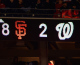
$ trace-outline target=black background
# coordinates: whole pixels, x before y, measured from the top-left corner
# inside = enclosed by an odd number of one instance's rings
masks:
[[[64,19],[13,19],[9,18],[11,19],[7,18],[3,18],[3,19],[5,22],[6,23],[10,24],[9,25],[10,34],[7,36],[3,36],[2,33],[2,25],[0,22],[0,40],[18,40],[18,38],[15,34],[15,29],[16,31],[15,25],[15,21],[25,21],[27,25],[26,32],[26,36],[22,36],[22,40],[30,41],[62,41],[60,40],[59,40],[58,35],[58,33],[55,28],[57,24],[62,23],[64,23],[73,22],[74,26],[74,31],[72,36],[71,37],[71,38],[63,40],[66,41],[79,41],[80,37],[80,24],[79,26],[80,22],[79,20],[72,20],[68,19],[70,20],[66,19],[68,20]],[[47,38],[43,38],[41,37],[40,39],[39,35],[42,31],[44,28],[40,29],[39,30],[39,26],[41,23],[45,23],[47,26],[47,31],[44,33],[47,34],[48,37]]]

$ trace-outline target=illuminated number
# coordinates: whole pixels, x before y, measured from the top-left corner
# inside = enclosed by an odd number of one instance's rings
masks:
[[[56,26],[56,29],[58,31],[58,36],[60,40],[65,40],[65,39],[69,39],[72,35],[73,34],[74,26],[72,22],[68,22],[68,24],[65,24],[65,23],[61,23]],[[63,31],[63,37],[61,36],[62,31]],[[71,29],[70,28],[71,28]],[[63,30],[62,30],[63,29]]]
[[[39,35],[39,37],[47,37],[47,34],[43,34],[45,33],[47,29],[47,25],[43,23],[39,25],[39,29],[40,28],[44,27],[44,29]]]
[[[5,22],[2,26],[3,30],[2,28],[2,34],[5,36],[9,35],[10,31],[9,30],[9,25],[6,23]],[[5,33],[5,31],[6,31],[6,32]]]

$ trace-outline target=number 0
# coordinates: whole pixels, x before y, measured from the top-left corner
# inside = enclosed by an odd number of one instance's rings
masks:
[[[39,35],[39,37],[47,37],[47,34],[43,34],[45,33],[47,29],[47,25],[43,23],[39,25],[40,30],[43,26],[44,28],[44,29]]]

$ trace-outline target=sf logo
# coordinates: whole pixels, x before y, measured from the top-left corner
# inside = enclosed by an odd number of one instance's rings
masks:
[[[15,26],[17,30],[15,30],[15,33],[18,37],[18,39],[22,39],[23,38],[21,37],[26,35],[26,31],[25,27],[27,27],[27,24],[25,24],[25,21],[16,21],[15,24]]]
[[[66,23],[61,23],[56,26],[56,31],[58,31],[58,36],[60,40],[63,40],[68,39],[72,36],[74,28],[74,26],[72,22],[67,22],[69,23],[64,24]]]

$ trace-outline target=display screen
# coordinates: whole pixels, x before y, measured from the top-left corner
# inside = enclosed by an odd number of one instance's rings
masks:
[[[79,23],[80,25],[80,20],[74,19],[75,20],[69,19],[37,19],[39,18],[35,19],[31,19],[25,18],[26,19],[14,18],[0,18],[0,40],[18,40],[33,41],[77,41],[75,40],[79,41],[80,37],[80,27]]]

